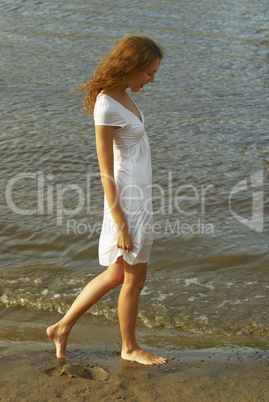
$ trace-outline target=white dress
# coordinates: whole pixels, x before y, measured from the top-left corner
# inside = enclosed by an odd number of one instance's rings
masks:
[[[95,125],[103,125],[119,127],[114,130],[113,148],[114,154],[114,175],[119,194],[120,204],[126,218],[129,230],[132,236],[133,246],[133,250],[129,252],[117,247],[117,235],[115,225],[105,197],[104,204],[104,213],[102,229],[99,241],[99,263],[106,266],[113,264],[119,256],[123,255],[124,260],[131,265],[148,262],[153,241],[152,224],[152,178],[151,161],[149,141],[144,128],[144,117],[141,111],[140,113],[143,122],[134,114],[110,96],[100,93],[97,98],[94,110],[94,117]]]

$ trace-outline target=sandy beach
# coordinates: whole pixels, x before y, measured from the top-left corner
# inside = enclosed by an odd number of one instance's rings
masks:
[[[224,346],[199,348],[192,346],[169,346],[169,337],[165,334],[148,329],[139,328],[138,338],[143,347],[169,358],[167,365],[150,367],[123,361],[120,357],[120,339],[118,327],[115,323],[104,322],[97,317],[86,316],[78,323],[71,335],[68,349],[72,356],[69,360],[57,360],[54,355],[54,345],[43,335],[43,317],[37,322],[35,331],[26,324],[25,330],[16,331],[16,336],[7,338],[0,342],[1,400],[7,402],[37,401],[51,402],[59,400],[66,401],[90,401],[99,402],[122,400],[130,402],[195,401],[213,402],[221,401],[226,402],[269,401],[268,377],[269,373],[269,352],[258,348],[241,346]],[[54,313],[45,318],[55,318]]]

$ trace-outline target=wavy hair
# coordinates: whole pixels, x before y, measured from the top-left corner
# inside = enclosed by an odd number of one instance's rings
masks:
[[[149,37],[144,35],[125,35],[120,41],[111,53],[104,58],[97,67],[91,79],[91,80],[85,82],[81,87],[81,89],[87,89],[87,94],[84,103],[89,114],[93,112],[93,111],[97,96],[102,90],[112,88],[129,79],[137,73],[147,68],[154,60],[163,58],[163,48]]]

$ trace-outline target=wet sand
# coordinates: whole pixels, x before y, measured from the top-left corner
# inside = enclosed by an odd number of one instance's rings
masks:
[[[36,340],[26,341],[22,335],[20,340],[4,340],[0,341],[1,400],[8,402],[29,401],[52,402],[57,400],[68,401],[90,401],[99,402],[125,400],[129,402],[142,401],[170,402],[199,401],[211,402],[226,401],[232,402],[261,401],[269,401],[269,352],[253,347],[224,346],[203,348],[185,347],[169,347],[169,338],[164,348],[159,347],[163,338],[151,330],[139,332],[139,340],[143,347],[169,358],[167,365],[150,367],[123,361],[120,357],[120,341],[117,324],[97,325],[98,319],[87,317],[75,327],[71,336],[68,350],[73,356],[67,360],[57,360],[54,355],[54,347],[52,341],[40,338],[41,332],[36,335]],[[39,325],[39,331],[43,331],[42,325]],[[152,334],[151,339],[147,332]]]

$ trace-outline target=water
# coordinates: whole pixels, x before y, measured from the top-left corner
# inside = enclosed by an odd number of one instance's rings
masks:
[[[268,347],[269,276],[268,271],[268,123],[269,18],[267,1],[225,1],[218,4],[209,0],[196,1],[120,1],[111,9],[111,2],[62,1],[38,2],[18,0],[15,4],[3,0],[0,4],[3,37],[1,56],[1,172],[1,269],[2,288],[0,302],[2,314],[9,310],[64,313],[74,298],[87,281],[101,271],[97,258],[97,246],[102,216],[103,198],[95,149],[93,122],[82,107],[83,97],[74,88],[88,79],[100,58],[114,46],[115,40],[129,32],[149,34],[165,47],[165,55],[154,85],[133,96],[145,114],[147,132],[151,143],[154,181],[155,241],[146,285],[141,296],[140,322],[148,327],[174,329],[177,335],[182,333],[205,334],[212,336],[257,336]],[[116,299],[118,294],[117,290],[104,297],[89,313],[117,321]]]

